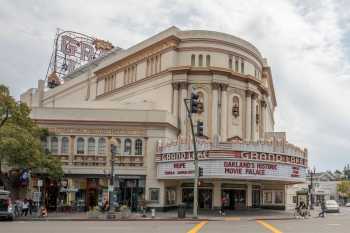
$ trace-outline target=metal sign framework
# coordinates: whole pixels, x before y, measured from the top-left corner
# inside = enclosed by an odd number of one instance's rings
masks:
[[[111,51],[114,47],[110,42],[99,39],[80,33],[72,31],[66,31],[58,29],[55,37],[54,46],[46,76],[47,85],[49,88],[53,88],[64,82],[63,77],[75,70],[77,68]]]

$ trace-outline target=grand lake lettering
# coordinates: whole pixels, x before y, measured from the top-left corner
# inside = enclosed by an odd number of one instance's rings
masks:
[[[251,175],[264,175],[266,174],[265,170],[277,170],[277,165],[273,164],[255,163],[251,162],[235,161],[225,161],[224,164],[224,173],[227,174],[236,174],[240,175],[244,174]]]

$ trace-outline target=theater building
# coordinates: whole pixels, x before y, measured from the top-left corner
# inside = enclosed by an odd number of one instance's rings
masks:
[[[256,47],[247,41],[225,33],[197,30],[183,31],[175,27],[171,27],[127,49],[115,49],[106,55],[79,68],[64,77],[64,83],[52,89],[46,88],[43,80],[38,81],[38,87],[30,89],[21,95],[21,101],[26,102],[32,109],[31,117],[41,126],[48,128],[52,135],[43,142],[44,146],[64,164],[65,180],[62,185],[48,184],[48,187],[58,187],[59,196],[63,196],[66,203],[77,202],[86,207],[91,207],[107,196],[109,176],[113,162],[118,200],[136,209],[140,200],[146,198],[148,206],[163,209],[171,208],[183,202],[190,208],[193,201],[193,184],[194,166],[189,124],[183,100],[195,92],[203,105],[201,112],[193,115],[195,127],[198,121],[204,122],[204,137],[198,138],[199,164],[203,171],[199,186],[199,207],[205,209],[220,208],[222,197],[226,197],[225,209],[255,208],[259,207],[285,209],[287,185],[304,182],[307,163],[307,150],[288,143],[285,133],[274,132],[274,112],[277,105],[271,69]],[[112,142],[117,144],[117,154],[112,157],[110,147]]]

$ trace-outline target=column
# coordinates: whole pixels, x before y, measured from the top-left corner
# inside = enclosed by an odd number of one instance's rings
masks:
[[[187,82],[182,82],[181,84],[180,82],[181,95],[180,100],[179,100],[181,104],[180,103],[181,109],[180,125],[181,129],[181,135],[185,137],[186,135],[186,124],[187,114],[186,107],[184,101],[185,97],[186,99],[188,95]]]
[[[173,99],[172,112],[175,117],[178,118],[179,101],[179,84],[177,83],[172,83],[173,91]]]
[[[246,93],[246,123],[245,127],[246,131],[246,135],[245,136],[247,141],[251,140],[251,108],[251,91],[247,90]]]
[[[218,135],[218,94],[219,84],[217,83],[212,83],[212,121],[211,125],[212,131],[212,138],[214,138],[214,136]]]
[[[262,139],[266,136],[264,135],[265,133],[265,127],[266,111],[266,106],[267,108],[266,102],[267,101],[263,100],[261,102],[261,113],[260,130],[260,138]]]
[[[227,89],[228,85],[226,84],[222,84],[221,87],[221,139],[222,141],[226,141],[227,139]]]
[[[249,183],[247,185],[247,192],[246,196],[247,200],[246,202],[247,204],[247,208],[252,208],[252,185],[253,184]]]
[[[221,207],[221,182],[217,181],[214,181],[213,184],[213,197],[212,206],[214,210],[216,209],[220,209]]]
[[[251,140],[254,141],[256,140],[256,112],[257,98],[256,94],[253,94],[252,97],[252,105],[251,107],[252,111],[252,115],[251,119],[252,117],[251,128]]]
[[[74,165],[74,161],[75,147],[75,136],[71,135],[69,138],[69,148],[70,160],[72,164],[73,165]]]

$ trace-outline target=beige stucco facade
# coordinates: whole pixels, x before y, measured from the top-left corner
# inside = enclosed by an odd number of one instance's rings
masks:
[[[307,162],[307,152],[288,143],[285,138],[274,134],[274,112],[277,105],[271,71],[267,61],[253,45],[246,41],[228,34],[208,31],[183,31],[174,26],[127,49],[116,50],[103,57],[91,62],[66,76],[63,84],[47,91],[44,81],[40,80],[37,88],[31,89],[21,95],[21,101],[26,102],[32,109],[31,116],[43,127],[47,127],[54,135],[45,142],[49,150],[61,158],[67,176],[104,177],[110,172],[112,158],[115,165],[115,173],[122,178],[144,177],[144,195],[150,206],[159,207],[171,206],[184,201],[185,189],[189,187],[188,177],[167,178],[159,176],[162,162],[155,159],[163,154],[159,147],[166,148],[171,144],[183,145],[190,143],[190,129],[183,99],[189,98],[192,92],[198,93],[204,107],[202,113],[193,115],[194,122],[200,121],[204,123],[205,144],[212,145],[211,150],[226,145],[237,145],[230,151],[253,151],[274,154],[275,159],[269,160],[269,164],[283,164],[300,168],[300,176],[295,179],[275,178],[246,177],[230,179],[224,176],[209,176],[203,179],[203,189],[211,190],[211,204],[203,208],[221,207],[221,190],[245,188],[245,206],[252,207],[252,190],[259,190],[259,201],[267,190],[278,190],[270,193],[272,198],[276,195],[285,195],[285,183],[301,182]],[[117,141],[119,148],[118,156],[111,158],[109,147],[112,141]],[[278,159],[279,153],[285,157]],[[142,150],[140,154],[140,140]],[[182,152],[176,150],[171,153]]]

